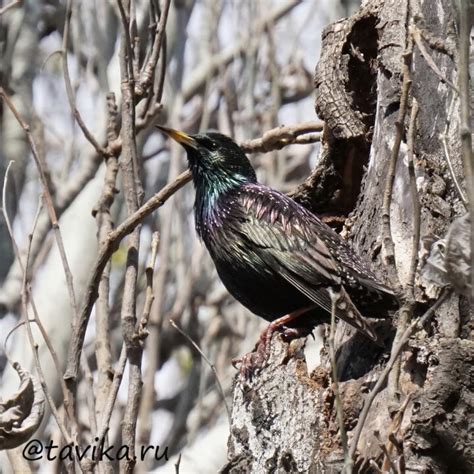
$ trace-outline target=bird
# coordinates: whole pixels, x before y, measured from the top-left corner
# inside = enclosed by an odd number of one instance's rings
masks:
[[[274,331],[280,331],[287,340],[308,335],[320,324],[331,322],[331,312],[376,342],[378,337],[367,318],[389,318],[391,311],[397,308],[398,300],[393,290],[379,279],[370,266],[344,239],[317,216],[288,196],[258,182],[255,171],[245,153],[230,137],[215,131],[191,135],[179,130],[157,125],[160,130],[184,147],[195,190],[194,216],[197,234],[205,245],[213,261],[220,279],[230,294],[253,313],[267,320],[270,324],[262,334],[253,352],[238,360],[241,364],[241,374],[245,379],[264,365],[269,353],[269,342]]]

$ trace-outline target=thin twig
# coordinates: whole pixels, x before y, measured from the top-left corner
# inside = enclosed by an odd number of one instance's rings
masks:
[[[408,148],[407,159],[408,157],[408,170],[410,181],[410,188],[413,210],[413,228],[412,251],[410,267],[406,287],[406,289],[412,300],[415,300],[414,287],[417,265],[418,265],[418,252],[420,240],[420,227],[421,207],[417,188],[416,179],[414,157],[414,146],[416,130],[416,121],[419,108],[416,99],[413,99],[412,104],[407,144]]]
[[[155,399],[158,395],[154,384],[155,374],[160,365],[160,346],[161,342],[160,338],[164,311],[164,297],[169,274],[171,254],[170,249],[172,238],[172,227],[175,204],[171,203],[161,214],[160,225],[160,264],[157,272],[154,278],[153,295],[156,303],[153,311],[150,315],[149,324],[149,334],[146,341],[147,360],[149,361],[145,370],[144,379],[145,384],[143,390],[139,415],[139,421],[140,429],[138,435],[140,444],[148,444],[150,441],[150,437],[152,429],[152,421],[148,414],[153,407]],[[175,175],[176,167],[173,161],[168,171],[168,180],[172,180]],[[172,155],[171,160],[176,160],[176,156]],[[174,154],[177,151],[173,149]]]
[[[88,415],[90,427],[91,437],[93,439],[95,438],[97,430],[96,405],[96,401],[94,393],[94,378],[85,353],[82,353],[81,362],[82,367],[86,384],[86,394],[85,394],[88,411]],[[65,380],[61,377],[61,382],[65,385]]]
[[[460,97],[460,124],[461,146],[469,202],[471,229],[471,302],[474,302],[474,161],[472,149],[471,108],[471,93],[469,73],[469,67],[471,19],[469,2],[466,0],[458,0],[459,18],[459,53],[458,76],[458,86]]]
[[[10,161],[5,172],[2,194],[2,211],[8,232],[11,240],[15,255],[21,267],[23,273],[21,299],[21,305],[23,317],[27,331],[28,340],[32,348],[36,371],[46,399],[63,437],[68,444],[73,442],[73,438],[70,435],[65,425],[61,419],[52,397],[49,392],[39,356],[38,349],[38,345],[35,340],[31,328],[31,321],[28,316],[28,298],[29,292],[27,280],[27,270],[29,255],[28,249],[25,260],[25,264],[21,261],[21,256],[18,245],[14,237],[11,222],[7,211],[6,198],[6,192],[8,181],[9,172],[10,168],[14,162]],[[41,322],[35,318],[35,321],[40,328],[42,327]],[[36,225],[37,217],[35,218],[33,229]],[[39,216],[39,209],[35,215]]]
[[[407,109],[409,91],[411,86],[411,80],[410,73],[413,48],[413,41],[411,35],[408,35],[407,46],[404,56],[403,74],[403,78],[399,110],[397,118],[395,122],[396,132],[390,158],[389,167],[386,180],[382,206],[382,242],[386,264],[395,267],[394,275],[398,279],[398,274],[396,267],[394,248],[394,244],[391,231],[391,220],[390,222],[392,194],[396,168],[400,147],[403,135],[405,117]]]
[[[127,254],[121,311],[120,312],[122,334],[127,350],[127,358],[129,366],[129,378],[127,399],[121,427],[122,443],[128,447],[130,456],[120,462],[121,472],[130,473],[134,470],[136,462],[135,450],[136,446],[136,429],[141,391],[143,385],[141,363],[142,365],[143,346],[137,334],[137,316],[136,311],[137,285],[140,245],[140,228],[138,225],[132,232],[127,244]],[[138,67],[139,51],[133,49],[131,34],[133,37],[136,26],[134,6],[129,0],[117,0],[122,21],[121,43],[119,56],[122,98],[121,103],[121,113],[122,125],[120,131],[122,147],[121,166],[124,195],[128,216],[137,211],[144,195],[142,184],[140,178],[140,165],[137,158],[134,83]]]
[[[107,152],[99,143],[87,127],[77,107],[74,93],[69,73],[67,47],[69,33],[69,29],[72,13],[72,0],[68,0],[66,8],[66,12],[64,26],[62,48],[61,54],[62,60],[64,80],[69,104],[75,119],[82,131],[85,137],[94,148],[99,155],[106,156]]]
[[[450,290],[443,290],[437,301],[419,318],[413,321],[404,332],[395,348],[392,352],[389,360],[386,366],[380,375],[374,387],[366,399],[356,427],[354,433],[349,450],[349,456],[354,459],[361,433],[373,402],[377,394],[381,391],[392,368],[400,353],[411,336],[417,329],[421,329],[425,323],[429,320],[442,303],[450,296]]]
[[[333,388],[335,399],[336,411],[339,427],[342,447],[344,455],[344,473],[351,474],[353,463],[352,459],[348,457],[348,446],[347,433],[345,427],[344,421],[343,406],[339,388],[337,369],[337,363],[334,343],[336,326],[336,313],[338,298],[338,294],[334,291],[330,289],[331,305],[331,320],[329,341],[329,352],[332,370]]]
[[[33,299],[31,284],[27,281],[27,288],[29,300],[34,314],[34,321],[41,333],[43,339],[53,360],[54,365],[58,376],[61,389],[63,396],[63,401],[65,409],[65,413],[70,421],[75,431],[75,436],[77,436],[78,431],[78,423],[75,415],[74,406],[74,400],[68,390],[62,376],[62,370],[57,353],[40,318],[34,298]],[[32,243],[34,234],[42,206],[42,198],[41,198],[31,231],[28,235],[28,244],[26,254],[25,266],[23,267],[20,260],[20,266],[22,267],[22,271],[27,275],[29,274],[30,258]]]
[[[217,373],[216,367],[203,352],[195,341],[186,333],[170,318],[170,323],[178,332],[184,336],[197,351],[200,355],[210,367],[215,377],[218,388],[223,400],[227,414],[228,418],[229,426],[231,425],[231,413],[225,397],[225,393]]]
[[[429,45],[431,49],[447,55],[452,59],[454,59],[456,55],[456,46],[448,43],[445,38],[437,36],[432,32],[429,29],[417,27],[420,34],[424,41]]]
[[[135,95],[139,98],[144,96],[147,92],[152,83],[153,76],[162,50],[162,47],[171,0],[163,0],[163,4],[160,10],[160,18],[156,28],[155,36],[155,40],[152,46],[152,51],[149,60],[144,66],[135,86]]]
[[[319,121],[313,121],[309,122],[305,122],[293,125],[281,125],[264,133],[262,137],[251,140],[247,140],[239,144],[245,153],[266,152],[280,149],[288,145],[295,144],[302,144],[311,143],[308,141],[304,141],[305,135],[310,134],[313,141],[319,141],[320,135],[316,135],[311,132],[321,132],[323,128],[323,122]]]
[[[429,67],[433,70],[440,80],[450,86],[455,92],[459,92],[455,85],[444,76],[432,58],[427,51],[422,41],[422,37],[420,31],[416,25],[410,25],[409,30],[412,37],[421,54],[427,63]]]
[[[397,449],[401,457],[403,456],[403,444],[395,442],[396,436],[400,430],[405,412],[410,401],[411,401],[412,395],[411,393],[408,393],[399,409],[395,414],[392,419],[388,440],[384,447],[387,448],[383,451],[385,452],[386,460],[382,464],[382,469],[386,471],[388,467],[387,464],[393,464],[391,457],[394,447]],[[394,468],[394,473],[399,473],[398,469]],[[400,451],[400,444],[402,448]]]
[[[152,237],[151,250],[151,254],[149,262],[145,270],[145,273],[147,281],[146,293],[145,302],[138,332],[139,337],[143,337],[146,333],[146,327],[147,327],[151,309],[154,300],[153,287],[153,283],[154,269],[156,261],[158,250],[159,240],[160,234],[155,231]]]
[[[72,405],[71,400],[68,400],[66,387],[62,379],[62,371],[57,354],[43,325],[40,318],[33,298],[30,284],[28,282],[27,287],[28,293],[34,316],[33,320],[37,325],[40,331],[53,360],[60,382],[67,414],[72,421],[73,412],[68,408]],[[41,195],[33,222],[32,229],[28,236],[28,244],[26,252],[26,259],[24,265],[20,257],[20,252],[15,240],[11,240],[22,274],[28,273],[31,249],[31,245],[37,224],[43,205],[43,196]],[[4,184],[2,192],[2,209],[9,234],[13,235],[11,223],[7,211],[6,192],[9,170],[14,162],[11,160],[5,172],[4,180]]]
[[[98,375],[96,397],[96,410],[97,416],[102,416],[107,402],[112,382],[112,357],[110,341],[110,310],[109,303],[110,281],[110,262],[108,262],[101,276],[98,288],[98,298],[95,308],[96,331],[95,348]],[[115,147],[115,152],[106,158],[106,170],[101,195],[92,212],[96,219],[98,230],[98,242],[101,247],[107,239],[108,234],[113,230],[113,222],[111,214],[111,208],[114,202],[117,191],[116,184],[119,167],[118,157],[119,149]],[[107,98],[107,109],[108,113],[107,126],[107,136],[108,148],[113,149],[112,144],[118,141],[116,130],[118,112],[114,93],[108,93]],[[104,459],[99,467],[103,466],[105,470],[113,468],[109,459]],[[107,431],[103,442],[108,443]]]
[[[440,139],[443,145],[445,156],[451,176],[452,180],[460,198],[463,203],[465,208],[468,209],[468,201],[457,178],[452,162],[451,158],[447,138],[448,140],[448,133],[450,128],[456,102],[456,94],[453,93],[447,115],[445,127],[444,131],[440,135]]]
[[[411,259],[407,281],[404,291],[406,300],[401,309],[395,337],[392,345],[392,349],[397,346],[398,340],[404,332],[413,312],[415,304],[415,300],[414,285],[418,260],[418,252],[420,240],[420,220],[421,208],[417,188],[414,164],[414,145],[416,129],[416,119],[418,112],[418,102],[413,98],[410,120],[407,145],[408,145],[408,169],[413,212],[412,220],[413,226],[412,249]],[[392,370],[389,376],[388,387],[389,399],[398,403],[398,390],[399,378],[401,367],[401,356],[396,361]]]
[[[109,259],[118,246],[121,240],[127,235],[149,215],[164,204],[174,193],[180,189],[191,180],[191,174],[189,170],[182,173],[172,182],[163,187],[161,191],[156,194],[140,207],[137,211],[126,218],[114,231],[110,232],[106,240],[100,249],[92,270],[87,287],[84,303],[82,307],[78,323],[74,329],[68,354],[68,359],[67,368],[64,377],[72,383],[76,381],[79,369],[79,362],[90,313],[97,297],[97,289],[101,275]]]
[[[454,185],[463,204],[467,209],[468,201],[455,174],[450,155],[449,148],[447,142],[447,137],[445,132],[440,135],[440,139],[443,145],[443,149],[450,173],[453,180]]]
[[[65,251],[64,245],[52,197],[48,186],[48,182],[43,161],[39,154],[31,133],[29,125],[23,120],[10,98],[5,92],[3,88],[0,88],[0,95],[3,99],[15,117],[21,128],[25,131],[40,177],[43,187],[45,202],[54,232],[65,275],[70,301],[74,317],[77,317],[77,308],[72,276]]]
[[[10,3],[0,8],[0,16],[7,12],[9,10],[17,6],[20,6],[23,2],[23,0],[15,0]]]
[[[179,453],[178,458],[175,464],[175,474],[179,474],[180,470],[181,457],[182,455],[183,454]]]
[[[117,3],[122,23],[122,32],[121,49],[124,50],[120,52],[120,56],[126,58],[127,69],[123,71],[126,75],[128,81],[134,82],[133,65],[133,61],[134,53],[130,36],[129,12],[125,10],[122,0],[117,0]],[[127,6],[129,10],[130,4],[129,0],[126,0]]]
[[[381,442],[379,446],[383,453],[385,457],[386,462],[390,468],[391,468],[393,473],[397,473],[397,469],[386,446],[382,443]],[[383,471],[381,472],[385,472],[387,471]]]
[[[105,442],[105,437],[109,429],[110,421],[117,396],[123,376],[127,360],[127,356],[125,344],[123,344],[119,358],[114,371],[114,375],[110,390],[103,410],[99,425],[100,427],[96,433],[100,443],[103,439]],[[99,457],[95,457],[93,460],[93,466],[99,461]]]

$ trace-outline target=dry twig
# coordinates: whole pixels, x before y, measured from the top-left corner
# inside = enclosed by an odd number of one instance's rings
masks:
[[[178,456],[178,458],[175,464],[175,474],[179,474],[180,470],[181,456],[181,452]]]
[[[453,182],[458,194],[466,209],[468,208],[468,201],[464,193],[458,180],[455,172],[453,166],[447,141],[449,129],[451,124],[452,117],[454,110],[456,100],[456,96],[457,95],[453,94],[449,108],[444,131],[440,135],[440,139],[443,145],[443,148],[450,173]]]
[[[104,445],[107,445],[105,438],[109,429],[110,420],[122,379],[127,361],[127,356],[125,344],[123,344],[119,358],[114,371],[114,375],[113,379],[102,414],[99,424],[100,427],[96,433],[100,443],[104,439]],[[93,466],[99,461],[97,456],[93,461]]]
[[[100,249],[92,270],[87,287],[84,301],[78,322],[74,329],[68,354],[68,358],[67,369],[64,376],[69,384],[74,384],[77,379],[79,368],[79,362],[90,313],[97,297],[97,288],[103,271],[109,259],[118,246],[122,239],[129,234],[149,215],[164,204],[175,192],[181,188],[191,180],[191,175],[190,171],[185,171],[178,176],[173,182],[169,183],[159,192],[152,197],[135,212],[129,216],[113,231],[109,233],[106,240]]]
[[[426,61],[428,65],[434,72],[440,80],[450,86],[454,91],[459,92],[455,85],[444,76],[432,58],[427,51],[422,41],[422,36],[420,31],[416,25],[410,25],[409,30],[412,37],[421,54]]]
[[[128,396],[122,423],[122,443],[127,446],[130,453],[130,457],[121,461],[121,470],[131,473],[136,463],[135,448],[136,427],[141,389],[143,384],[141,366],[143,349],[137,336],[137,320],[136,313],[137,285],[140,244],[140,227],[136,226],[133,230],[127,244],[127,255],[121,312],[121,318],[122,334],[126,345],[129,370]],[[128,0],[117,0],[122,21],[121,43],[119,56],[122,98],[121,103],[121,114],[122,124],[120,132],[122,146],[121,167],[125,201],[128,216],[137,211],[143,196],[143,190],[141,182],[137,154],[135,119],[135,99],[134,92],[135,70],[137,69],[138,53],[132,45],[130,25],[135,29],[134,8]]]
[[[341,441],[341,445],[343,450],[345,462],[344,463],[344,472],[348,474],[352,473],[353,460],[348,455],[348,445],[347,434],[344,423],[343,405],[339,389],[336,354],[334,344],[336,321],[336,311],[338,299],[337,293],[330,289],[331,305],[331,318],[329,344],[329,352],[331,364],[334,396],[335,396],[336,412],[339,426]]]
[[[154,300],[153,289],[153,281],[154,269],[156,261],[158,251],[159,239],[159,233],[155,231],[152,237],[151,250],[151,254],[149,262],[145,270],[145,273],[147,281],[146,293],[145,302],[143,310],[142,317],[140,321],[140,326],[138,330],[139,337],[143,338],[145,336],[146,338],[146,330],[150,314],[152,304]]]
[[[15,254],[23,273],[21,301],[21,308],[29,342],[32,349],[35,366],[41,386],[48,404],[63,437],[68,444],[73,443],[73,439],[61,418],[47,386],[38,351],[38,344],[35,340],[31,328],[31,321],[28,316],[28,303],[31,296],[31,292],[27,280],[27,273],[29,257],[29,253],[32,238],[29,237],[29,243],[25,259],[25,263],[23,264],[19,248],[15,238],[7,210],[6,199],[6,193],[9,171],[13,162],[11,161],[7,167],[4,179],[2,195],[2,211]],[[35,318],[34,320],[39,328],[55,363],[59,376],[61,373],[57,357],[46,332],[39,318],[32,297],[31,302],[34,312]],[[30,234],[32,237],[41,208],[41,201],[35,216],[32,233]],[[66,408],[69,404],[66,394],[64,400]],[[69,421],[73,422],[70,411],[68,411]],[[77,433],[77,422],[72,424],[76,426]]]
[[[208,358],[203,352],[195,341],[185,332],[170,318],[170,323],[178,332],[184,336],[197,351],[203,359],[204,359],[211,369],[215,377],[218,388],[223,400],[227,414],[229,423],[229,427],[231,424],[231,414],[230,410],[226,401],[225,394],[223,387],[218,376],[217,371],[215,366]]]
[[[163,40],[165,33],[166,26],[171,0],[163,0],[163,3],[160,9],[160,19],[156,26],[155,37],[150,56],[147,62],[143,64],[139,79],[135,86],[135,94],[137,98],[143,97],[151,86],[157,64],[160,57],[160,53],[162,50]]]
[[[471,108],[471,93],[469,73],[470,40],[471,22],[470,8],[468,0],[458,0],[460,30],[459,28],[459,53],[458,76],[458,86],[460,97],[460,122],[461,148],[467,187],[471,222],[471,301],[474,302],[474,162],[472,149]]]
[[[90,132],[82,118],[77,106],[73,89],[69,73],[68,63],[67,46],[69,33],[69,29],[72,13],[72,0],[68,0],[66,8],[66,11],[64,27],[62,48],[61,52],[64,80],[69,104],[75,118],[85,137],[91,144],[100,156],[106,156],[107,154],[106,150],[101,146],[91,132]]]
[[[0,8],[0,16],[7,12],[9,10],[15,7],[20,6],[23,2],[23,0],[13,0],[12,2]]]
[[[23,120],[15,106],[9,97],[1,87],[0,90],[0,95],[15,117],[20,126],[25,132],[39,173],[43,188],[45,202],[54,232],[66,279],[67,287],[69,294],[70,302],[75,318],[77,314],[77,308],[72,276],[65,251],[64,245],[52,197],[48,185],[48,179],[45,172],[45,166],[43,160],[38,153],[37,148],[32,136],[29,125]]]
[[[95,309],[96,328],[95,349],[98,376],[96,398],[96,414],[101,416],[105,409],[112,383],[112,357],[110,339],[110,317],[109,296],[110,284],[109,280],[110,272],[110,261],[103,270],[98,289],[98,299]],[[98,202],[91,213],[96,219],[98,230],[98,238],[99,246],[104,245],[108,235],[113,229],[113,222],[111,214],[111,208],[117,192],[116,183],[119,166],[118,159],[118,151],[117,147],[114,153],[106,158],[106,168],[103,187]],[[111,144],[117,142],[116,126],[118,113],[114,94],[110,93],[107,97],[108,120],[107,125],[107,135],[108,147],[112,149]],[[104,459],[102,465],[107,468],[111,465],[108,459]]]
[[[408,170],[410,182],[410,189],[413,211],[412,221],[413,225],[412,252],[408,278],[405,287],[405,301],[400,311],[400,315],[394,340],[392,344],[392,349],[396,347],[399,339],[404,332],[413,312],[415,304],[415,298],[414,285],[418,260],[418,252],[420,241],[420,220],[421,208],[417,189],[414,162],[414,143],[416,128],[416,119],[418,112],[418,105],[417,100],[413,99],[408,135]],[[389,391],[389,398],[398,401],[398,386],[401,364],[401,358],[398,358],[390,374],[388,383]]]
[[[240,147],[247,153],[263,152],[267,152],[280,149],[288,145],[295,144],[303,144],[312,143],[320,140],[320,134],[315,134],[311,132],[321,132],[323,128],[323,122],[319,121],[313,121],[311,122],[305,122],[294,125],[287,126],[283,125],[267,131],[262,137],[256,139],[244,141],[240,143]],[[310,133],[310,140],[307,138]]]
[[[383,198],[382,211],[382,242],[385,260],[388,265],[395,267],[395,275],[398,281],[398,275],[396,269],[394,246],[391,232],[390,211],[392,196],[393,185],[395,177],[396,166],[403,134],[405,117],[407,109],[409,91],[411,86],[411,82],[410,72],[413,47],[412,37],[408,34],[407,47],[404,55],[403,78],[398,116],[395,122],[396,130],[395,138],[391,154],[389,166]]]

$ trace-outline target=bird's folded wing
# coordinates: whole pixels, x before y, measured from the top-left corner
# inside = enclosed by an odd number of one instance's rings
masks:
[[[369,291],[380,292],[393,295],[392,290],[378,280],[376,276],[363,260],[330,228],[317,217],[285,195],[266,188],[266,193],[248,191],[241,199],[241,208],[233,207],[230,212],[240,214],[236,220],[238,226],[235,230],[254,248],[266,249],[272,252],[276,260],[311,284],[321,283],[321,278],[326,283],[341,285],[341,273],[355,284],[362,285]]]
[[[335,316],[347,322],[373,340],[377,341],[377,336],[368,322],[353,303],[349,295],[343,287],[335,283],[320,283],[316,286],[300,276],[300,273],[295,273],[279,261],[274,259],[270,252],[263,250],[259,252],[259,257],[274,269],[278,269],[278,273],[302,293],[330,314],[332,311],[332,299],[330,291],[333,291],[335,302]]]
[[[314,217],[305,213],[301,216],[301,208],[284,195],[276,194],[269,203],[268,196],[255,196],[249,205],[248,196],[245,211],[231,221],[237,223],[235,229],[249,254],[256,253],[261,261],[265,263],[267,271],[273,271],[280,275],[307,297],[330,314],[332,302],[328,288],[334,288],[338,293],[338,301],[336,307],[336,316],[348,322],[374,340],[375,336],[370,326],[354,305],[342,285],[339,264],[321,236],[321,231],[328,233],[327,239],[334,239],[337,246],[339,237]],[[362,272],[362,262],[360,269],[357,261],[355,271],[360,278],[365,278],[370,285],[372,281],[372,274]],[[349,250],[342,244],[342,251],[348,252],[345,256],[349,260]],[[379,284],[374,280],[373,288],[377,288]],[[262,203],[263,198],[268,201]]]

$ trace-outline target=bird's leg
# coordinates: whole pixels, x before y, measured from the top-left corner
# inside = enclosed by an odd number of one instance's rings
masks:
[[[233,359],[232,364],[235,366],[240,363],[240,375],[243,380],[249,379],[254,371],[262,368],[269,355],[269,351],[270,343],[273,333],[314,307],[310,306],[290,313],[271,322],[268,326],[262,333],[253,351],[245,355],[239,359]],[[296,337],[300,337],[302,334],[298,328],[284,328],[283,335],[287,342]],[[304,335],[308,334],[306,329]]]
[[[277,319],[271,322],[266,329],[262,333],[256,348],[257,353],[262,362],[268,358],[269,354],[269,348],[271,339],[275,331],[279,330],[281,328],[297,318],[309,310],[311,308],[302,308]],[[283,335],[290,335],[294,328],[285,328]],[[298,332],[298,329],[295,329],[296,333]]]
[[[282,339],[287,343],[289,343],[293,340],[297,339],[311,335],[313,336],[313,328],[301,327],[302,328],[284,327],[281,332]]]

